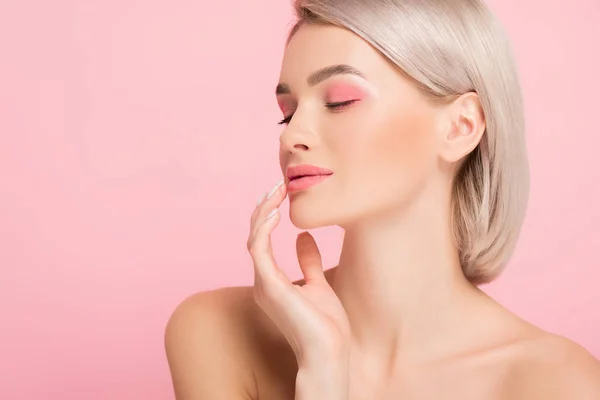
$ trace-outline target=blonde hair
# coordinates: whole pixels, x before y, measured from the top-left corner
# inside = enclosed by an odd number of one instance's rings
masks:
[[[463,159],[454,180],[452,198],[452,224],[463,272],[467,279],[475,284],[489,283],[501,273],[514,251],[523,222],[529,194],[529,175],[524,132],[524,117],[522,96],[512,49],[503,28],[483,2],[476,0],[293,0],[294,10],[298,20],[290,32],[287,44],[303,24],[329,24],[348,29],[372,45],[420,87],[424,94],[439,101],[447,101],[467,92],[477,92],[485,116],[486,130],[477,148]]]

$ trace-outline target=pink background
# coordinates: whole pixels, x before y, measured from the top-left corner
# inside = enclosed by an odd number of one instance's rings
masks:
[[[54,1],[0,1],[0,375],[0,399],[145,399],[174,399],[163,347],[163,331],[169,315],[178,303],[192,293],[227,285],[251,285],[253,272],[245,246],[250,213],[257,198],[279,178],[277,155],[280,114],[273,93],[278,77],[285,33],[291,19],[289,1]],[[600,3],[596,0],[550,1],[495,0],[490,3],[509,31],[519,60],[528,116],[528,138],[532,175],[531,203],[519,247],[506,273],[486,290],[515,312],[549,330],[571,337],[600,358],[600,210],[600,171],[597,160],[600,132],[597,123],[600,87],[598,50]],[[286,217],[273,238],[279,262],[292,278],[299,277],[293,248],[296,230]],[[335,264],[341,237],[339,228],[327,228],[314,231],[329,267]]]

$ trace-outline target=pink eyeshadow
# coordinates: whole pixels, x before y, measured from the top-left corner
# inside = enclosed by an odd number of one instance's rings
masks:
[[[292,109],[289,104],[289,102],[281,101],[282,100],[278,101],[279,106],[283,114],[287,115],[291,110]]]
[[[328,97],[327,101],[334,102],[341,102],[351,100],[360,100],[366,96],[366,91],[363,89],[354,85],[338,82],[340,83],[335,83],[329,86],[327,93]]]

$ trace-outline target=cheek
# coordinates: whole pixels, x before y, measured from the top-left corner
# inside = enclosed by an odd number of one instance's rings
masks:
[[[388,124],[389,128],[387,128],[378,142],[377,146],[384,162],[397,167],[396,173],[400,173],[404,176],[409,175],[413,172],[419,172],[431,162],[434,155],[435,144],[434,139],[434,133],[430,121],[427,117],[404,115],[395,118]]]
[[[435,151],[434,133],[430,117],[411,113],[402,115],[364,118],[346,126],[344,132],[339,132],[340,136],[335,144],[335,154],[340,156],[339,162],[355,177],[377,184],[409,178],[414,175],[420,175],[435,159]]]
[[[361,121],[347,126],[345,132],[338,132],[345,139],[336,141],[336,164],[340,166],[341,177],[337,191],[341,201],[347,201],[358,209],[369,209],[375,207],[396,207],[414,197],[424,185],[435,161],[435,151],[434,132],[429,118],[421,118],[412,113],[408,115],[384,116],[380,118],[362,118]]]

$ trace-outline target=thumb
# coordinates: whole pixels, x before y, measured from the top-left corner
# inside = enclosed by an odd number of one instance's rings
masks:
[[[296,242],[297,255],[300,267],[304,277],[305,283],[326,281],[323,270],[321,254],[314,239],[310,233],[306,232],[303,232],[298,235]]]

